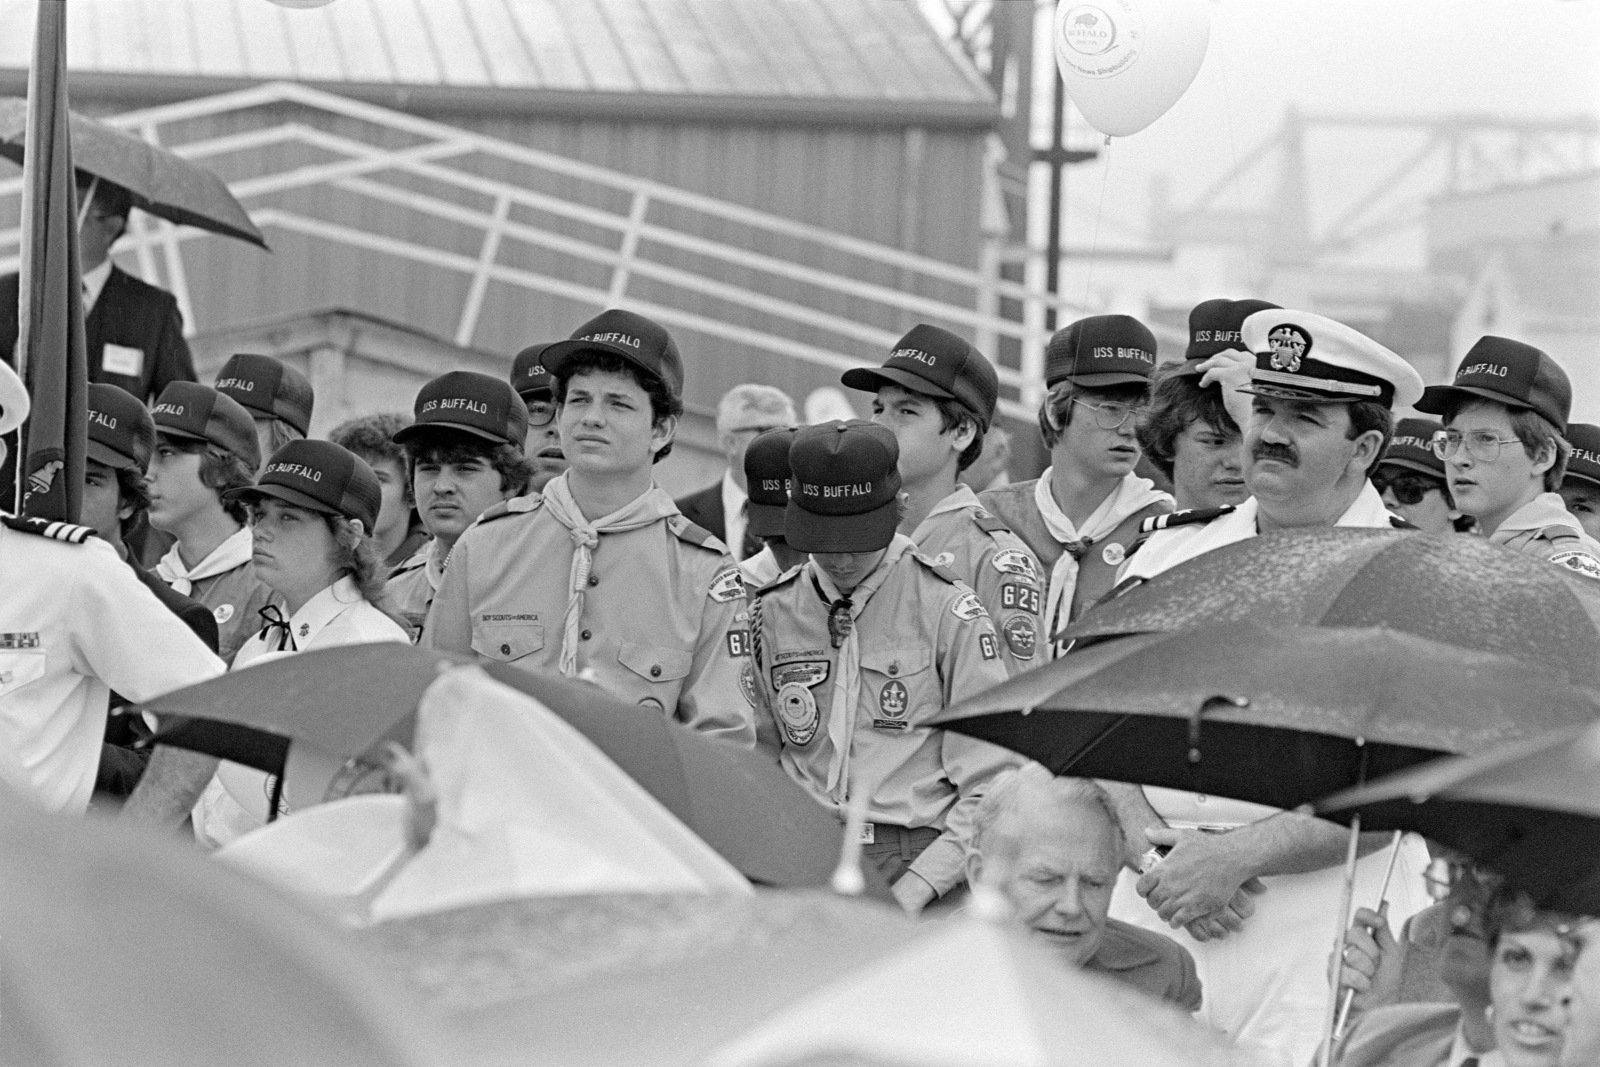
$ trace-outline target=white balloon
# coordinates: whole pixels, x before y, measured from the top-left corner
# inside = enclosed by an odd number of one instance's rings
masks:
[[[325,6],[333,2],[333,0],[270,0],[270,2],[278,6],[291,9],[307,9]]]
[[[1060,0],[1054,21],[1053,44],[1055,57],[1069,97],[1092,126],[1108,136],[1125,136],[1141,131],[1167,111],[1191,84],[1202,63],[1209,39],[1210,15],[1208,0]]]

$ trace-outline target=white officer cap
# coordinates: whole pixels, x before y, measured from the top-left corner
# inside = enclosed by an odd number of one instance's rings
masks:
[[[1346,403],[1373,399],[1389,407],[1409,407],[1422,397],[1424,385],[1419,373],[1396,353],[1349,326],[1317,314],[1289,309],[1273,308],[1256,312],[1245,319],[1241,329],[1242,342],[1258,359],[1251,378],[1253,394],[1320,403]]]

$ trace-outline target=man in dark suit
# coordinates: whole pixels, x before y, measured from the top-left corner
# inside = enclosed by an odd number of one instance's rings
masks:
[[[746,448],[755,437],[768,430],[795,426],[797,421],[794,405],[787,395],[773,387],[748,383],[735,386],[724,395],[719,403],[717,418],[718,443],[727,460],[727,468],[718,482],[675,500],[680,512],[693,523],[709,531],[725,544],[736,559],[743,560],[761,551],[763,545],[760,539],[750,534],[746,514],[748,495],[743,459]]]
[[[80,264],[85,290],[85,323],[89,381],[117,385],[147,403],[172,381],[196,381],[192,357],[182,332],[182,318],[174,295],[131,276],[114,265],[109,258],[110,249],[125,230],[132,203],[127,189],[95,179],[79,172],[78,189],[79,203],[92,196],[80,229]],[[17,311],[19,279],[15,274],[0,278],[0,355],[15,367],[14,349],[18,339]]]

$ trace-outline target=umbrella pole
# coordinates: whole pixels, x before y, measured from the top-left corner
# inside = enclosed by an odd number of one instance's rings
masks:
[[[1338,1000],[1338,975],[1344,949],[1352,901],[1360,831],[1360,816],[1358,812],[1352,819],[1345,866],[1345,876],[1340,905],[1337,915],[1338,924],[1334,941],[1335,952],[1330,963],[1330,978],[1322,1031],[1324,1038],[1319,1059],[1320,1067],[1330,1067],[1333,1053],[1333,1036]]]
[[[1380,914],[1386,914],[1387,893],[1400,850],[1404,831],[1394,831],[1389,861],[1380,888],[1377,909]],[[1342,999],[1333,1031],[1334,1040],[1342,1038],[1345,1032],[1355,993],[1354,988],[1346,988]]]

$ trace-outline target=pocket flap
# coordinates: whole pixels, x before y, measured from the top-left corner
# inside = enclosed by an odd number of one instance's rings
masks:
[[[645,679],[652,681],[669,681],[685,678],[692,666],[692,654],[686,650],[632,643],[624,643],[619,647],[618,658],[620,663]]]
[[[882,649],[862,652],[862,668],[894,677],[913,675],[925,670],[930,666],[932,657],[930,648],[925,647],[902,649]]]
[[[541,650],[545,644],[544,625],[538,622],[524,621],[496,621],[492,622],[479,622],[474,625],[471,646],[473,651],[484,657],[503,662],[510,662]]]
[[[6,694],[40,678],[44,674],[46,663],[46,653],[42,650],[10,650],[0,652],[0,694]]]

